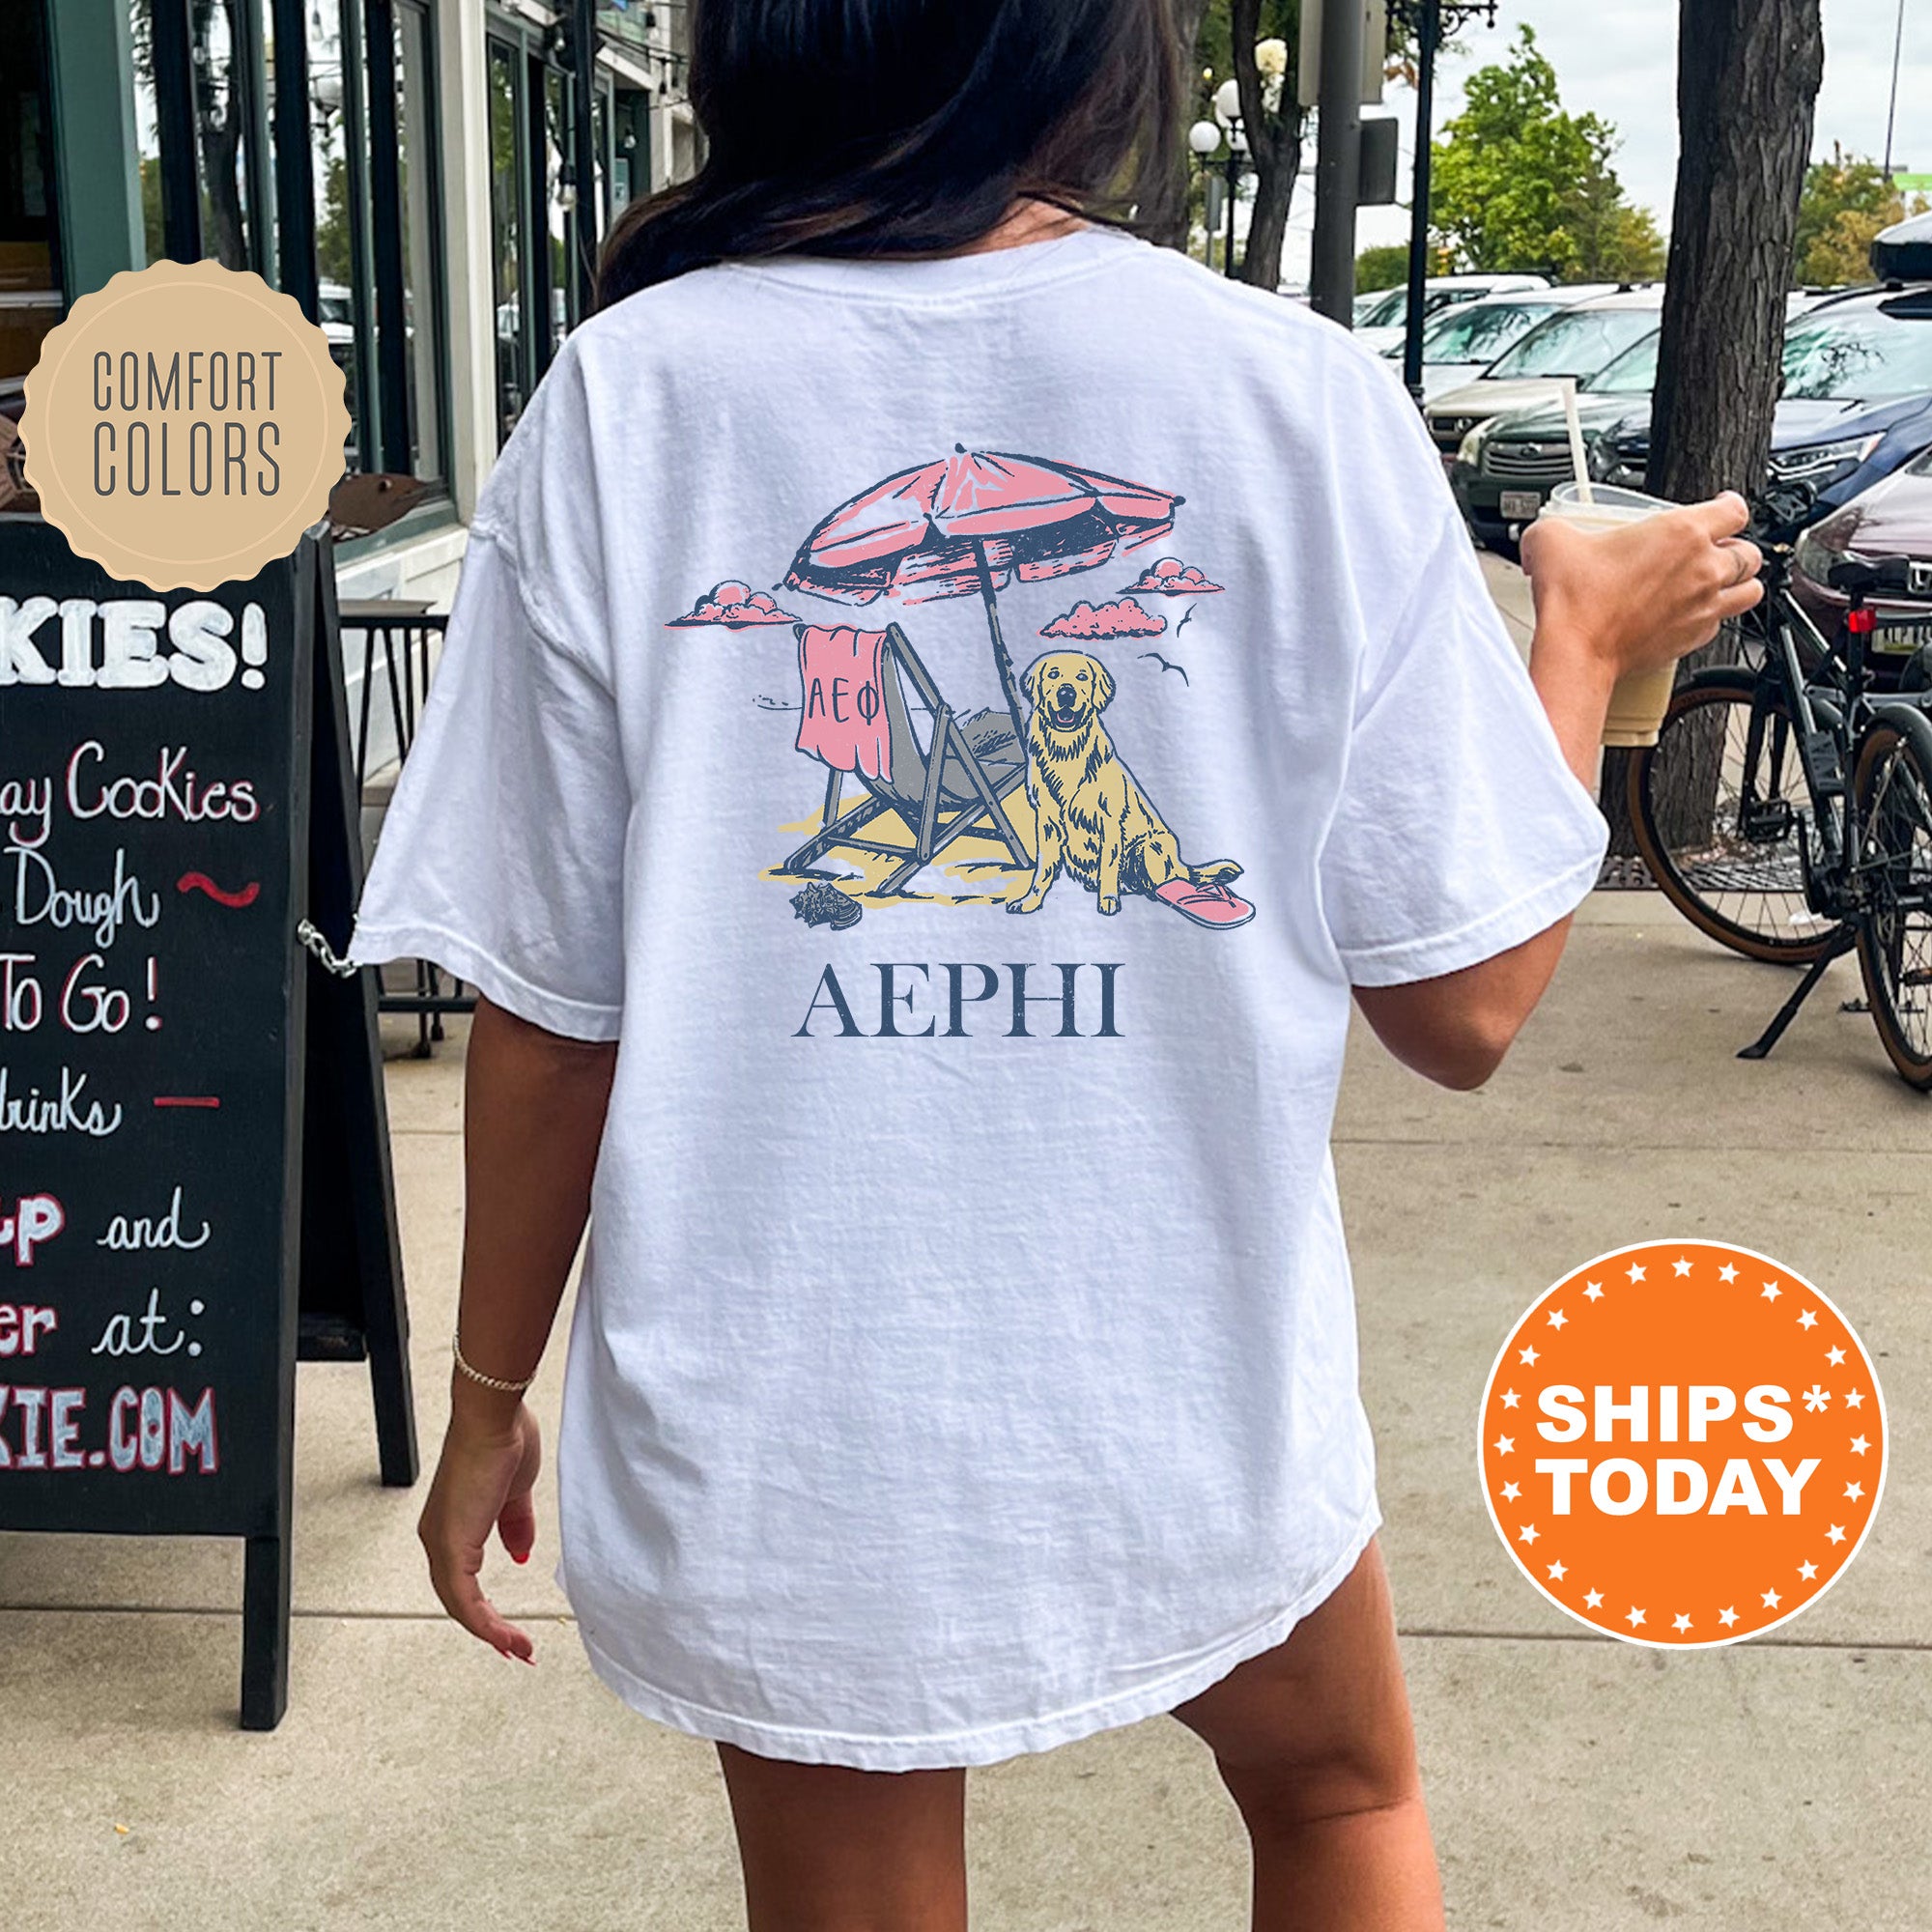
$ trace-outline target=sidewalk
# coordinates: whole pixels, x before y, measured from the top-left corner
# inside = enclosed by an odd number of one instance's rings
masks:
[[[1932,1894],[1926,1754],[1932,1736],[1932,1511],[1919,1436],[1932,1401],[1932,1109],[1889,1076],[1868,1022],[1822,995],[1767,1065],[1735,1061],[1786,981],[1704,946],[1651,895],[1601,895],[1588,908],[1557,987],[1496,1083],[1472,1097],[1438,1094],[1356,1039],[1336,1136],[1358,1271],[1367,1391],[1380,1437],[1386,1536],[1455,1925],[1533,1932],[1615,1932],[1676,1919],[1709,1932],[1816,1924],[1920,1932]],[[440,1619],[412,1540],[416,1496],[376,1487],[366,1378],[356,1367],[305,1365],[299,1382],[296,1621],[290,1715],[270,1737],[237,1732],[239,1545],[0,1537],[0,1810],[9,1926],[49,1932],[103,1921],[129,1928],[466,1928],[493,1918],[557,1932],[734,1928],[738,1905],[723,1796],[709,1749],[635,1719],[594,1683],[546,1574],[555,1517],[548,1500],[530,1573],[493,1560],[487,1584],[535,1628],[541,1667],[509,1666]],[[1872,1542],[1845,1581],[1789,1633],[1729,1652],[1673,1658],[1592,1639],[1540,1602],[1513,1573],[1482,1512],[1468,1445],[1480,1389],[1500,1334],[1548,1279],[1606,1246],[1671,1230],[1723,1235],[1776,1253],[1838,1295],[1885,1365],[1896,1461]],[[1198,1746],[1164,1719],[976,1776],[971,1805],[978,1923],[991,1932],[1204,1932],[1244,1924],[1242,1842]],[[389,1080],[425,1453],[440,1440],[460,1219],[460,1037],[429,1063],[396,1060]],[[536,1395],[554,1421],[555,1356]]]

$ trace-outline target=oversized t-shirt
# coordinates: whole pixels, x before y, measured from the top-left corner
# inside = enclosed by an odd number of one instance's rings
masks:
[[[430,956],[542,1029],[619,1044],[563,1390],[559,1574],[595,1668],[629,1704],[669,1724],[775,1757],[888,1769],[990,1762],[1172,1708],[1283,1636],[1346,1577],[1379,1521],[1329,1133],[1353,984],[1387,985],[1460,970],[1524,941],[1572,911],[1596,879],[1605,838],[1492,606],[1429,439],[1389,371],[1309,313],[1148,245],[1091,229],[1009,251],[899,264],[795,260],[704,270],[626,299],[571,335],[503,452],[477,509],[440,668],[379,842],[353,956]]]

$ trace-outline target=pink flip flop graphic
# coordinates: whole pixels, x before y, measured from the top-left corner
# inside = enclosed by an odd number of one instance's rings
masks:
[[[1193,923],[1207,927],[1231,928],[1241,925],[1253,919],[1256,908],[1222,886],[1217,884],[1196,884],[1183,878],[1172,880],[1154,890],[1153,895]]]

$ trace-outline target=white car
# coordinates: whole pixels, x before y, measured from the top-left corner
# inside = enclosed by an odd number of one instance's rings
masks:
[[[1433,278],[1425,284],[1424,314],[1427,320],[1447,307],[1460,306],[1495,296],[1548,288],[1548,278],[1531,274],[1509,275],[1482,274]],[[1382,293],[1380,299],[1355,315],[1354,333],[1364,346],[1379,353],[1405,334],[1407,315],[1407,292],[1406,284]]]
[[[1438,394],[1424,408],[1427,424],[1447,465],[1453,463],[1465,438],[1479,425],[1509,411],[1550,404],[1559,379],[1582,380],[1605,368],[1611,361],[1660,327],[1664,293],[1662,283],[1618,292],[1562,309],[1538,324],[1478,379]]]
[[[1498,297],[1440,311],[1426,327],[1422,339],[1424,402],[1476,380],[1531,329],[1560,310],[1617,293],[1616,285],[1577,285]],[[1400,338],[1381,353],[1400,369],[1404,357],[1406,342]]]

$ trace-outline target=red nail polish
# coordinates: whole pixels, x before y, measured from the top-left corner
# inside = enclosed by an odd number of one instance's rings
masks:
[[[527,1564],[530,1552],[526,1551],[520,1554],[513,1552],[513,1560],[520,1565]]]

